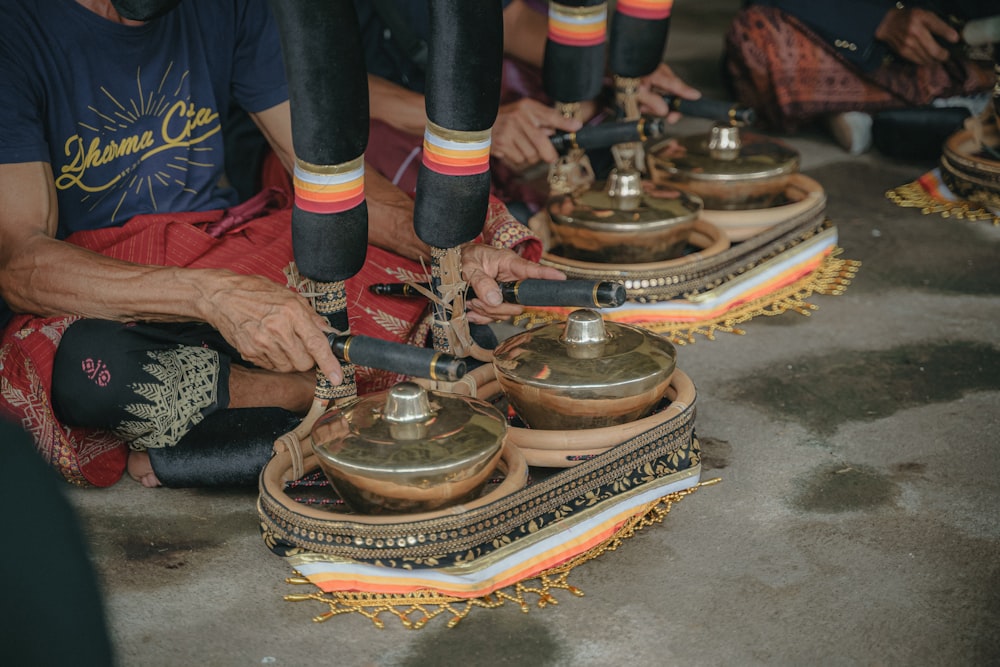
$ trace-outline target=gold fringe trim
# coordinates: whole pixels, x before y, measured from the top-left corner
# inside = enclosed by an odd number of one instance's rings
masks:
[[[861,261],[838,258],[843,251],[839,247],[826,257],[814,271],[788,286],[737,307],[716,318],[692,322],[677,322],[666,320],[640,322],[640,326],[650,331],[663,335],[677,345],[694,343],[699,335],[712,341],[718,333],[743,335],[747,332],[737,326],[759,316],[776,316],[791,311],[808,317],[818,306],[807,301],[813,294],[830,295],[840,295],[844,293],[861,266]],[[515,319],[515,324],[530,329],[563,319],[561,315],[538,310],[530,310]]]
[[[626,540],[645,528],[663,522],[673,505],[702,487],[717,484],[722,478],[713,478],[688,489],[672,493],[648,504],[622,525],[613,535],[591,549],[560,565],[506,588],[478,598],[469,599],[440,594],[430,591],[407,594],[373,594],[348,592],[292,594],[284,596],[285,601],[299,602],[312,600],[328,606],[329,610],[312,618],[315,623],[323,622],[341,614],[356,613],[368,618],[377,628],[384,628],[383,614],[394,616],[407,628],[419,629],[440,615],[450,615],[446,627],[453,628],[469,615],[474,608],[495,609],[509,603],[516,604],[525,614],[530,611],[532,600],[539,609],[559,603],[552,592],[558,590],[565,590],[577,597],[583,597],[585,593],[568,582],[569,575],[575,568],[608,552],[614,551]],[[308,579],[295,572],[296,576],[285,580],[288,584],[313,585]]]
[[[896,205],[906,208],[919,208],[923,215],[937,214],[944,218],[953,218],[957,220],[965,220],[973,222],[986,220],[991,221],[993,225],[1000,225],[1000,217],[984,207],[969,201],[949,201],[935,198],[916,181],[886,191],[885,196]]]

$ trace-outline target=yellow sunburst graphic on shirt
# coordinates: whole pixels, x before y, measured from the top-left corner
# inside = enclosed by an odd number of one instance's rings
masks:
[[[188,70],[172,77],[173,63],[169,63],[156,89],[145,90],[139,67],[136,71],[136,92],[128,98],[119,99],[102,86],[97,101],[87,108],[94,114],[92,119],[78,122],[79,132],[65,140],[64,151],[67,161],[60,167],[55,186],[61,190],[79,189],[83,193],[80,201],[89,202],[92,211],[109,197],[118,197],[112,222],[129,196],[147,198],[154,211],[158,210],[156,189],[174,187],[191,192],[187,185],[186,174],[192,168],[213,168],[212,148],[202,143],[222,130],[218,112],[210,107],[199,107],[191,99]],[[159,159],[155,169],[139,168],[158,155]],[[106,167],[112,164],[119,167],[110,178]]]

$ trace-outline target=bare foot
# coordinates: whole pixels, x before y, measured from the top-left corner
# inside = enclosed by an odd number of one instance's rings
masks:
[[[145,487],[150,488],[161,487],[161,483],[157,477],[152,467],[149,455],[146,451],[130,451],[128,456],[127,465],[127,470],[130,476]]]
[[[248,368],[232,365],[229,384],[230,397],[229,408],[263,407],[279,407],[303,415],[312,404],[317,374],[313,371],[298,373],[280,373],[253,368]]]

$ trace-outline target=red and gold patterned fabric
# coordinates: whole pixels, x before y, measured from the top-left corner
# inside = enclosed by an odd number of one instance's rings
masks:
[[[261,275],[281,284],[287,284],[285,272],[292,259],[288,190],[269,188],[252,201],[229,210],[136,216],[123,226],[75,233],[67,241],[115,258],[144,264],[198,268],[226,268],[240,273]],[[41,455],[71,483],[108,487],[118,481],[125,469],[128,449],[123,440],[101,430],[65,427],[54,416],[50,400],[53,357],[63,333],[76,317],[45,318],[22,314],[14,317],[0,333],[0,417],[15,422],[31,434]],[[421,264],[369,245],[366,263],[360,272],[347,282],[351,331],[355,334],[422,344],[428,332],[422,322],[427,303],[422,299],[403,299],[370,294],[367,284],[402,281],[426,282],[428,278]],[[538,258],[541,254],[541,242],[513,220],[501,202],[493,201],[482,239],[501,247],[519,247],[524,256]],[[388,373],[359,368],[357,377],[359,394],[384,389],[401,379]]]
[[[817,34],[797,19],[775,8],[751,6],[742,10],[735,18],[726,36],[726,68],[738,100],[756,110],[761,121],[774,130],[793,132],[822,116],[850,111],[868,111],[926,105],[937,98],[971,94],[987,90],[993,85],[994,75],[989,64],[957,59],[936,66],[920,66],[904,61],[892,61],[870,72],[862,72],[842,58]]]

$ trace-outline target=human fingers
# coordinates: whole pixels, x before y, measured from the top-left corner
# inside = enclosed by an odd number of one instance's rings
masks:
[[[504,303],[496,306],[485,304],[479,299],[472,299],[467,304],[468,309],[467,314],[469,321],[479,324],[488,324],[495,321],[503,320],[507,320],[523,312],[523,307],[516,304],[510,304]]]
[[[509,109],[499,114],[492,133],[492,146],[491,151],[493,156],[505,161],[515,167],[537,162],[537,155],[532,141],[524,135],[529,129],[536,129],[530,119]]]
[[[928,59],[939,62],[947,61],[950,56],[948,51],[941,42],[953,44],[958,42],[960,34],[933,12],[922,12],[920,15],[925,29],[921,34],[921,44]]]
[[[531,104],[525,105],[531,109],[532,116],[537,122],[539,127],[552,130],[559,131],[573,132],[579,130],[582,126],[582,122],[575,118],[564,115],[558,110],[553,107],[545,105],[535,100],[525,100]]]
[[[543,161],[550,162],[557,157],[547,134],[538,127],[530,123],[529,119],[520,119],[518,125],[518,132],[511,138],[521,158],[519,162],[520,166],[528,166]],[[545,147],[549,151],[544,151]]]
[[[522,257],[510,249],[498,248],[484,244],[469,244],[463,248],[462,258],[463,262],[463,276],[471,284],[476,280],[483,280],[483,277],[493,280],[494,285],[496,280],[505,281],[533,278],[556,280],[565,279],[565,274],[556,269],[538,264]],[[476,292],[482,296],[484,292]]]
[[[500,272],[499,279],[503,281],[533,279],[561,281],[566,279],[566,275],[561,271],[552,267],[542,265],[525,259],[516,255],[511,259],[510,264],[503,267]]]
[[[702,96],[701,92],[684,81],[665,63],[661,63],[651,74],[643,78],[639,88],[638,99],[641,111],[661,116],[666,116],[669,122],[675,122],[681,117],[679,113],[670,111],[666,103],[663,99],[664,94],[694,101]]]
[[[470,321],[480,323],[509,318],[522,312],[522,308],[515,304],[505,304],[497,281],[505,281],[527,279],[563,280],[567,277],[559,270],[537,264],[521,257],[512,251],[481,244],[471,244],[463,248],[463,276],[473,289],[476,296],[467,303]]]
[[[540,161],[552,163],[559,157],[549,137],[556,131],[576,131],[583,125],[577,120],[566,117],[553,108],[529,98],[525,98],[513,104],[502,107],[498,116],[498,121],[494,127],[494,141],[501,144],[501,152],[508,161],[526,164],[534,164]]]
[[[919,65],[928,65],[947,60],[949,55],[946,49],[938,42],[937,36],[946,41],[957,41],[959,35],[934,13],[920,8],[908,8],[901,10],[890,10],[876,32],[876,37],[887,43],[896,54],[904,59]]]
[[[256,365],[281,372],[307,371],[317,368],[334,384],[339,384],[343,378],[339,362],[332,351],[326,333],[329,328],[325,320],[309,308],[302,310],[294,307],[287,309],[276,309],[259,320],[259,324],[251,332],[253,349],[260,359]]]
[[[643,79],[642,84],[656,91],[691,100],[701,98],[701,92],[688,84],[665,63],[661,63],[653,72]]]
[[[303,297],[288,289],[265,279],[253,276],[239,276],[234,274],[222,282],[214,297],[210,322],[240,353],[243,358],[260,367],[281,372],[307,371],[317,367],[333,381],[339,383],[342,376],[339,363],[333,353],[326,338],[327,323]]]

